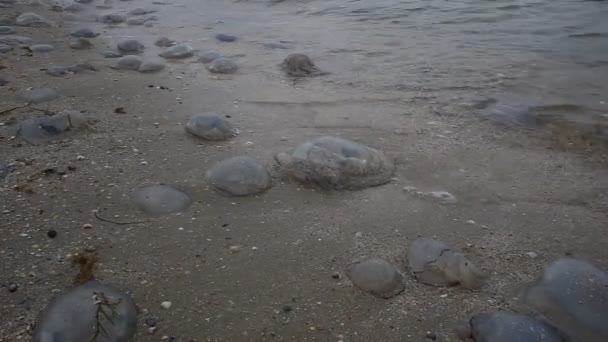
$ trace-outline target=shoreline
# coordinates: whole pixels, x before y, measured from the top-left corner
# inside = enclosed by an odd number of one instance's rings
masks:
[[[29,327],[52,297],[68,288],[75,273],[68,258],[84,247],[94,247],[100,255],[98,278],[130,293],[139,308],[137,341],[158,341],[171,335],[178,341],[344,341],[399,340],[424,341],[427,330],[435,333],[441,341],[456,341],[452,328],[479,311],[513,307],[512,295],[517,287],[531,281],[548,262],[568,253],[607,266],[608,256],[600,237],[606,235],[608,200],[604,150],[592,155],[561,150],[552,143],[521,132],[508,131],[464,114],[461,102],[446,103],[434,98],[417,98],[419,91],[397,98],[393,92],[368,94],[343,82],[337,74],[293,84],[281,75],[276,62],[292,51],[248,52],[267,38],[252,34],[245,40],[222,48],[241,65],[236,75],[214,76],[194,60],[167,62],[166,70],[153,74],[110,69],[113,60],[102,58],[98,53],[128,31],[146,33],[144,55],[152,57],[159,51],[148,39],[165,30],[161,5],[159,28],[103,28],[93,50],[71,51],[65,38],[71,30],[71,21],[53,29],[15,28],[18,35],[31,36],[36,42],[56,44],[58,51],[32,57],[11,53],[2,55],[0,76],[10,82],[2,90],[1,110],[13,106],[14,94],[30,86],[54,86],[61,97],[49,104],[49,111],[79,110],[92,120],[91,127],[57,143],[33,146],[13,137],[20,121],[43,114],[24,108],[0,115],[0,158],[13,164],[10,174],[0,183],[0,209],[3,219],[0,241],[0,284],[17,283],[19,288],[14,294],[0,286],[0,316],[8,318],[0,324],[0,341],[28,340]],[[216,194],[205,180],[205,172],[218,161],[240,154],[253,156],[272,169],[274,155],[320,135],[336,135],[385,151],[397,161],[395,180],[383,186],[358,191],[324,193],[281,179],[266,194],[234,199]],[[408,277],[405,247],[419,235],[439,238],[464,251],[491,275],[489,285],[477,294],[458,288],[429,288]],[[406,292],[389,300],[378,300],[354,288],[342,273],[353,260],[376,254],[399,266],[406,279]],[[158,182],[178,185],[192,195],[193,205],[183,213],[150,219],[131,204],[130,191],[141,184]],[[228,116],[241,133],[234,139],[219,143],[202,142],[186,134],[184,127],[191,114],[213,110]],[[100,70],[56,78],[38,70],[54,64],[67,65],[87,61]],[[444,205],[408,194],[403,187],[415,187],[422,191],[449,191],[459,199],[456,205]],[[217,47],[211,43],[213,28],[188,41],[197,49]],[[52,19],[60,14],[39,7],[15,6],[12,10],[32,11]],[[147,221],[143,223],[120,225],[98,220],[95,215],[117,222]],[[329,57],[317,56],[324,69],[335,63]],[[147,318],[158,321],[154,334],[148,333]],[[119,8],[140,7],[140,2],[119,2]],[[160,307],[165,300],[174,303],[170,310]],[[47,231],[55,230],[58,237],[48,238]],[[234,11],[247,12],[249,3]],[[25,184],[31,193],[17,190]]]

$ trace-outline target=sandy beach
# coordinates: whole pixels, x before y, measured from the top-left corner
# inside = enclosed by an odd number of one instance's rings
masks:
[[[69,288],[77,272],[70,258],[84,248],[94,248],[99,256],[96,277],[128,293],[139,309],[136,341],[426,341],[458,341],[453,328],[479,312],[516,307],[518,291],[537,276],[547,263],[567,254],[583,258],[605,269],[608,265],[605,235],[608,231],[607,121],[544,120],[542,128],[510,127],[483,116],[487,88],[501,92],[521,75],[517,69],[507,76],[452,81],[470,87],[464,91],[451,81],[394,69],[381,75],[384,65],[375,60],[383,51],[346,54],[338,41],[348,42],[357,34],[335,25],[339,19],[296,15],[303,4],[208,1],[198,13],[196,1],[94,1],[75,14],[48,3],[34,5],[1,1],[0,15],[17,35],[32,38],[32,43],[16,45],[0,58],[0,124],[0,332],[0,342],[29,341],[37,318],[50,299]],[[327,135],[345,138],[384,152],[395,161],[396,171],[388,184],[352,191],[324,191],[282,176],[274,157],[306,141]],[[490,276],[487,285],[476,292],[457,287],[429,287],[408,276],[407,246],[419,236],[437,238],[462,251]],[[219,193],[207,181],[206,172],[218,162],[239,155],[251,156],[265,166],[273,177],[271,189],[251,196],[235,197]],[[395,265],[404,276],[405,291],[389,299],[376,298],[355,287],[344,273],[348,265],[364,256],[380,256]],[[32,146],[17,133],[22,121],[65,111],[82,112],[89,124],[59,140]],[[192,197],[192,205],[179,213],[150,217],[132,202],[132,190],[147,183],[174,184]],[[194,57],[167,60],[157,55],[166,49],[153,43],[163,36],[191,46],[196,52],[217,51],[239,65],[236,73],[214,74]],[[118,59],[101,56],[124,38],[136,39],[146,46],[139,56],[161,60],[165,69],[150,73],[114,69]],[[184,131],[192,114],[218,112],[240,131],[236,137],[223,141],[204,141]],[[289,53],[306,53],[325,74],[296,80],[284,74],[279,65]],[[115,12],[130,19],[133,8],[154,8],[150,25],[105,24],[92,18]],[[554,106],[548,90],[541,109],[551,115],[581,111],[606,114],[603,89],[597,90],[597,101],[585,107]],[[27,105],[18,98],[28,87],[51,87],[59,93],[55,100]],[[73,49],[71,32],[86,26],[99,33],[90,49]],[[85,63],[97,69],[51,77],[48,68]],[[49,25],[10,25],[20,13],[39,13]],[[457,198],[447,205],[421,193],[446,190]],[[40,54],[20,45],[52,44],[55,51]],[[234,34],[236,42],[221,42],[215,38],[217,33]],[[381,49],[389,50],[396,37],[387,35]],[[351,50],[364,49],[365,40],[358,45],[345,43]],[[447,87],[439,93],[429,89],[441,83]],[[332,42],[320,32],[332,32]],[[423,63],[413,57],[408,63]]]

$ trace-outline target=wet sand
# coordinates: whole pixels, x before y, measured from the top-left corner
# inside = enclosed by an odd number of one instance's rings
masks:
[[[130,293],[140,310],[136,341],[157,341],[166,336],[181,341],[425,341],[427,332],[436,333],[439,341],[457,341],[452,328],[477,312],[516,306],[513,298],[522,286],[536,277],[546,263],[568,253],[608,267],[605,240],[608,206],[605,150],[599,145],[547,133],[507,129],[471,114],[475,105],[469,98],[427,97],[420,91],[371,91],[341,82],[337,59],[307,51],[320,68],[332,74],[294,82],[282,74],[277,64],[291,51],[263,50],[258,43],[268,40],[255,31],[235,43],[216,43],[213,37],[218,29],[201,30],[194,26],[179,34],[161,19],[181,6],[159,6],[160,23],[150,28],[89,24],[101,32],[94,49],[71,51],[66,38],[74,24],[43,7],[13,6],[2,10],[8,14],[33,11],[61,25],[51,29],[15,27],[17,34],[32,37],[35,42],[55,44],[56,52],[30,56],[22,48],[0,56],[0,76],[11,82],[1,88],[0,111],[20,104],[12,100],[21,91],[34,85],[58,88],[60,98],[49,103],[49,111],[79,110],[93,120],[91,128],[58,143],[32,146],[15,137],[18,122],[44,113],[24,108],[0,115],[0,158],[15,165],[0,186],[0,276],[0,341],[25,341],[38,314],[55,294],[69,287],[76,272],[68,257],[85,247],[93,247],[99,252],[98,278]],[[270,191],[251,197],[225,197],[212,190],[205,180],[205,172],[218,161],[237,155],[252,155],[272,169],[274,155],[320,135],[341,136],[384,151],[396,160],[397,170],[392,183],[359,191],[322,192],[279,177]],[[197,49],[220,49],[240,64],[237,74],[216,76],[192,59],[168,62],[166,70],[153,74],[110,69],[116,60],[102,58],[98,53],[129,34],[146,44],[145,56],[155,56],[160,50],[151,43],[161,35],[177,39],[194,32],[188,43]],[[418,236],[438,238],[463,251],[478,265],[492,274],[487,286],[477,292],[458,288],[435,288],[418,284],[407,273],[407,245]],[[390,299],[378,299],[353,287],[343,273],[349,263],[364,256],[380,256],[397,265],[406,278],[406,291]],[[144,215],[130,202],[131,190],[146,182],[175,184],[192,195],[194,203],[183,213],[157,218]],[[184,126],[192,114],[207,111],[224,113],[242,133],[226,142],[204,142],[185,133]],[[100,71],[53,78],[39,69],[87,61]],[[405,192],[403,187],[415,187],[422,191],[446,190],[459,200],[450,206]],[[255,4],[238,3],[222,10],[234,15],[250,12]],[[143,6],[136,1],[115,3],[106,13]],[[158,330],[152,336],[144,322],[148,318],[156,318]],[[16,292],[8,292],[6,285],[18,284]],[[170,309],[160,307],[165,300],[173,303]],[[48,230],[57,230],[56,238],[47,237]],[[46,104],[31,106],[46,110]]]

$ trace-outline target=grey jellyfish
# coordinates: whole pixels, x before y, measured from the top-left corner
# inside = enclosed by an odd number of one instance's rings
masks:
[[[95,279],[93,271],[97,258],[96,252],[85,251],[79,254],[75,260],[80,266],[80,271],[74,282],[75,286],[52,300],[46,307],[37,321],[32,342],[126,342],[131,341],[136,331],[137,317],[137,309],[129,296],[120,290]]]

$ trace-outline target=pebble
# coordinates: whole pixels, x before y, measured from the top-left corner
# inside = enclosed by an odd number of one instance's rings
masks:
[[[340,279],[341,277],[340,273],[336,272],[335,271],[332,275],[332,278],[335,279]]]
[[[214,188],[224,194],[235,196],[245,196],[260,193],[271,187],[271,179],[269,174],[265,167],[256,160],[248,156],[237,156],[221,161],[207,171],[207,180]]]
[[[148,333],[152,335],[156,333],[157,328],[155,327],[149,327],[148,329]]]
[[[138,56],[132,55],[128,55],[120,58],[117,61],[113,68],[117,69],[118,70],[138,70],[141,65],[143,62],[142,58]]]
[[[33,104],[37,104],[47,102],[54,100],[59,97],[59,93],[55,89],[46,87],[42,87],[38,88],[30,88],[20,93],[17,97],[18,100],[24,102]]]
[[[172,303],[168,301],[165,301],[161,303],[161,307],[163,307],[165,309],[169,309],[172,305]]]
[[[83,229],[92,229],[93,227],[93,225],[88,223],[83,225]]]
[[[288,305],[284,305],[282,308],[282,311],[286,313],[288,313],[294,310],[293,309],[292,307]]]
[[[0,35],[3,35],[14,34],[15,32],[13,28],[9,26],[0,26]]]
[[[145,320],[145,324],[150,327],[155,327],[157,325],[157,321],[153,318],[146,318]]]
[[[229,59],[224,57],[219,57],[211,62],[211,63],[206,66],[208,70],[213,73],[226,74],[230,74],[234,73],[239,69],[236,63]]]
[[[58,235],[57,234],[56,230],[51,230],[47,231],[47,236],[50,238],[54,238]]]
[[[155,59],[145,59],[141,64],[138,70],[140,72],[146,73],[157,72],[162,70],[167,66],[161,60]]]
[[[18,289],[18,285],[13,283],[12,283],[8,285],[8,291],[12,293],[16,292]]]
[[[136,54],[140,53],[145,49],[144,45],[137,40],[133,39],[122,39],[124,40],[120,40],[117,44],[117,48],[119,52],[130,54]]]
[[[215,36],[215,37],[218,41],[223,42],[235,42],[237,39],[237,37],[233,35],[221,33],[220,33]]]
[[[538,257],[538,254],[534,252],[530,252],[526,253],[526,254],[529,258],[534,259]]]
[[[31,26],[38,27],[51,26],[49,22],[46,19],[39,15],[35,13],[31,12],[27,12],[18,16],[15,20],[15,24],[19,26]]]
[[[433,332],[429,331],[427,331],[425,336],[426,338],[434,341],[437,340],[437,334]]]
[[[77,29],[70,33],[71,36],[77,38],[93,38],[98,36],[99,34],[92,29],[87,27],[83,27],[85,28],[81,28]]]
[[[51,52],[55,50],[55,48],[53,45],[47,44],[36,44],[29,47],[29,49],[34,53],[47,53]]]
[[[84,38],[77,38],[77,39],[69,44],[70,48],[77,50],[81,50],[94,48],[93,47],[93,45],[88,39]]]
[[[198,61],[202,63],[207,64],[212,62],[216,59],[222,57],[220,53],[213,51],[209,51],[207,52],[201,53],[197,56],[199,57]]]
[[[179,44],[170,47],[164,51],[159,54],[159,56],[168,59],[179,59],[188,58],[193,56],[194,52],[193,48],[188,45],[184,44]]]

